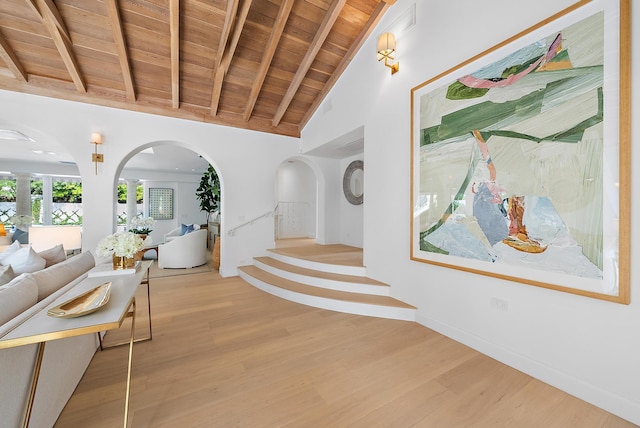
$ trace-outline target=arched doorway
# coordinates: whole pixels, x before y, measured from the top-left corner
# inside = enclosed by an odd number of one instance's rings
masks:
[[[183,224],[187,225],[196,224],[200,226],[207,226],[207,213],[201,210],[199,201],[196,197],[196,192],[202,176],[207,170],[209,163],[203,156],[181,143],[174,141],[156,141],[144,145],[131,154],[123,161],[116,185],[126,183],[127,187],[142,187],[142,203],[132,205],[130,199],[126,204],[120,203],[116,210],[116,216],[120,221],[118,227],[122,229],[126,228],[122,219],[131,218],[131,214],[146,217],[154,217],[156,221],[150,236],[154,243],[163,243],[166,235]],[[161,217],[155,218],[151,199],[158,194],[168,198],[171,206],[170,210],[162,213]],[[136,191],[129,194],[136,195]]]
[[[312,169],[302,160],[293,158],[286,161],[278,168],[276,180],[276,192],[277,207],[275,219],[275,239],[312,238],[317,238],[317,179]]]

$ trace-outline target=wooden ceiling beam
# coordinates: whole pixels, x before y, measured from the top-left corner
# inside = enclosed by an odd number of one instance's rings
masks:
[[[171,62],[171,76],[172,98],[172,108],[179,108],[180,94],[180,65],[179,61],[180,47],[180,4],[179,0],[170,0],[170,40]]]
[[[221,63],[225,50],[227,44],[232,30],[234,25],[240,0],[228,0],[227,5],[226,13],[222,31],[218,46],[214,68],[217,69]]]
[[[294,0],[284,0],[281,4],[276,20],[263,54],[258,72],[253,84],[243,117],[245,121],[248,121],[254,108],[272,60],[280,40],[293,5]]]
[[[53,20],[61,35],[65,38],[68,43],[71,43],[71,40],[61,15],[52,0],[45,0],[46,7],[53,13]],[[44,19],[43,15],[39,7],[36,3],[37,0],[26,0],[27,3],[38,16],[42,19]]]
[[[278,125],[288,108],[301,83],[332,28],[347,0],[334,0],[330,6],[323,20],[310,45],[310,49],[306,53],[280,104],[275,113],[272,122],[273,127]]]
[[[12,72],[16,79],[20,80],[23,82],[27,82],[28,78],[27,74],[24,68],[12,49],[0,32],[0,57],[4,61],[11,72]]]
[[[134,102],[136,99],[135,87],[133,81],[128,52],[124,38],[123,28],[119,8],[117,2],[119,0],[106,0],[105,2],[115,43],[125,88],[126,100]]]
[[[299,129],[303,129],[306,124],[322,102],[346,68],[356,54],[360,49],[373,30],[385,13],[395,2],[395,0],[381,1],[376,7],[363,27],[356,40],[352,43],[350,48],[344,56],[324,86],[322,90],[317,96],[311,107],[306,111],[299,125]]]
[[[74,53],[72,44],[65,29],[58,10],[54,3],[50,0],[36,0],[35,6],[43,23],[48,30],[65,66],[71,77],[75,85],[78,92],[86,93],[86,84],[80,70]]]
[[[252,3],[252,0],[243,0],[237,19],[234,20],[231,40],[225,47],[222,53],[220,62],[215,72],[212,95],[211,110],[211,115],[217,115],[222,88],[224,77],[227,72],[236,49],[238,42],[243,30],[250,7]]]

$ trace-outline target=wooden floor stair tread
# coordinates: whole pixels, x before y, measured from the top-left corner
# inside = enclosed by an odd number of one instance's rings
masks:
[[[255,266],[245,266],[239,268],[242,272],[270,285],[294,292],[317,297],[350,302],[376,305],[402,308],[415,309],[414,307],[405,303],[387,296],[381,296],[333,290],[306,285],[285,279],[269,273]]]
[[[314,244],[301,246],[269,249],[268,251],[285,256],[321,263],[333,264],[345,266],[363,267],[363,256],[362,249],[341,244],[334,244],[326,245]]]
[[[334,281],[350,283],[364,284],[388,287],[388,284],[363,276],[338,274],[329,272],[325,272],[296,266],[279,261],[269,257],[258,257],[254,258],[259,262],[277,269],[286,271],[300,275],[309,276]]]

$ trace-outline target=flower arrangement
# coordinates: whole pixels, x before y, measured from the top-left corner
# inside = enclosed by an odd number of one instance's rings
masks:
[[[26,230],[32,224],[33,220],[32,216],[26,215],[13,215],[9,220],[9,222],[19,229]]]
[[[102,239],[98,244],[96,250],[97,255],[101,257],[109,257],[114,255],[121,257],[133,258],[138,251],[142,250],[144,246],[144,242],[141,237],[136,234],[129,232],[118,232]]]
[[[152,232],[151,228],[156,222],[153,217],[137,217],[131,220],[131,227],[130,232],[137,234],[148,234]]]

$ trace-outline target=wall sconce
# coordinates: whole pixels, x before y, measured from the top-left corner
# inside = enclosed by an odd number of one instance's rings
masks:
[[[94,144],[95,150],[92,156],[92,160],[95,164],[95,174],[98,175],[98,163],[102,163],[104,160],[103,154],[98,153],[98,145],[102,144],[102,135],[99,133],[92,133],[91,138],[91,144]]]
[[[389,61],[393,61],[395,59],[396,47],[396,43],[395,36],[391,32],[386,32],[381,34],[378,40],[377,49],[377,60],[380,61],[384,59],[384,65],[391,68],[391,73],[392,75],[399,71],[399,62],[393,63],[395,64],[390,64]]]

